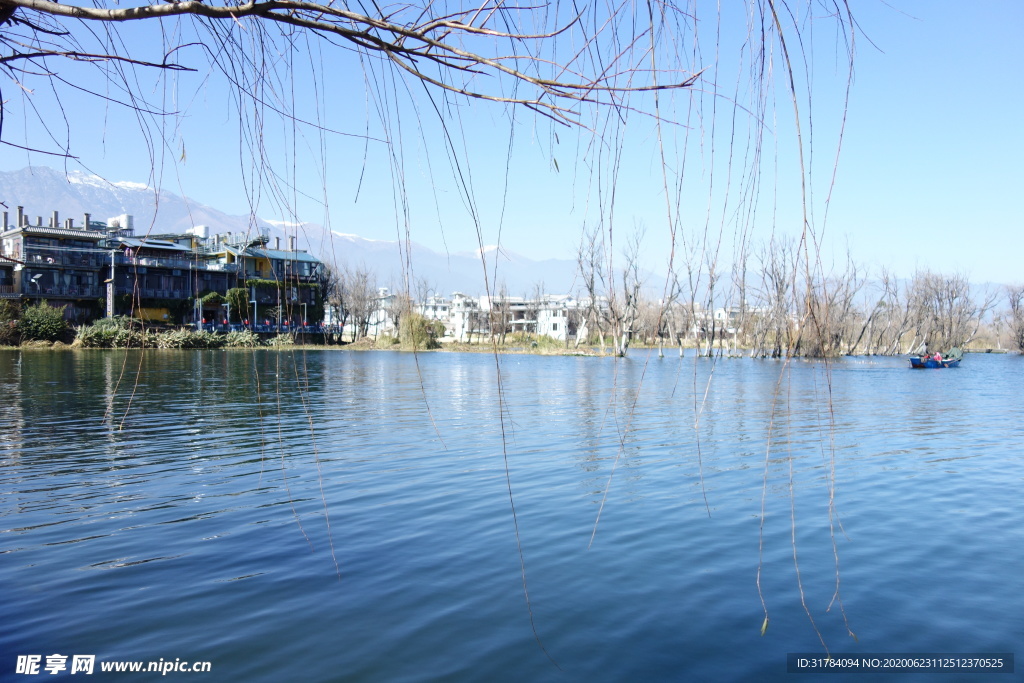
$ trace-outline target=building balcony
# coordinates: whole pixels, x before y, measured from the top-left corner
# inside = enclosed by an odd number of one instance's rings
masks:
[[[126,295],[137,296],[143,299],[156,299],[179,300],[187,299],[191,294],[190,290],[180,289],[167,289],[139,288],[137,291],[134,287],[128,288],[118,286],[117,291],[117,295]]]
[[[209,271],[220,272],[237,272],[238,268],[237,264],[232,264],[197,261],[183,258],[143,257],[131,257],[121,254],[116,257],[115,263],[120,266],[129,268],[136,267],[152,267],[168,269]]]
[[[95,269],[100,267],[104,262],[103,257],[93,254],[81,254],[54,252],[47,252],[29,251],[25,256],[25,263],[34,266],[52,266]]]
[[[39,298],[72,298],[77,299],[98,298],[104,295],[104,290],[98,286],[81,285],[79,286],[29,286],[21,293],[25,296]]]
[[[189,270],[196,267],[196,263],[187,259],[173,258],[141,257],[130,257],[123,255],[118,255],[115,260],[116,265],[131,267],[155,267],[171,269]]]

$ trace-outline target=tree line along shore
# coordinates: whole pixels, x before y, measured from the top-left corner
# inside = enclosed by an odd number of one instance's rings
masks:
[[[166,349],[297,348],[366,350],[431,351],[524,353],[548,355],[622,355],[614,337],[591,335],[588,339],[564,340],[525,332],[480,338],[473,342],[444,339],[443,325],[415,313],[407,313],[400,322],[396,333],[345,339],[346,333],[319,328],[311,332],[257,332],[247,329],[216,331],[187,327],[159,326],[122,316],[100,319],[89,325],[72,326],[63,317],[61,309],[44,303],[19,309],[8,302],[0,302],[0,346],[9,348]],[[673,344],[658,335],[635,335],[631,341],[634,349],[657,350],[659,355],[684,355],[763,358],[800,357],[821,358],[822,354],[797,353],[796,345],[782,353],[773,353],[771,349],[744,345],[739,334],[734,332],[707,339],[675,339]],[[1003,352],[1022,349],[1019,335],[1009,349],[1003,344],[998,327],[990,322],[980,325],[964,348],[967,352]],[[883,354],[865,350],[859,353],[831,353],[831,357],[843,355],[898,355],[891,352]],[[1003,320],[1013,332],[1014,320]]]

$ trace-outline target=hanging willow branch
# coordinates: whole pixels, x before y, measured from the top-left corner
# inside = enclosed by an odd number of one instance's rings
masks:
[[[331,42],[338,40],[363,54],[381,56],[423,82],[468,97],[527,107],[567,124],[580,125],[579,113],[574,107],[582,103],[615,104],[615,98],[628,93],[690,88],[700,78],[700,72],[655,74],[639,67],[646,53],[629,45],[608,59],[601,70],[591,76],[581,64],[582,50],[564,64],[540,57],[546,44],[579,24],[582,15],[577,15],[550,32],[530,33],[498,29],[498,24],[509,26],[512,12],[545,13],[550,7],[509,7],[497,1],[443,16],[431,16],[432,2],[422,8],[406,7],[411,19],[404,23],[393,14],[366,15],[328,4],[295,0],[267,0],[237,4],[216,5],[196,0],[129,7],[78,6],[43,0],[0,0],[0,20],[23,30],[0,29],[0,44],[10,49],[10,54],[0,54],[0,63],[10,69],[13,62],[34,62],[54,57],[82,60],[116,60],[144,66],[181,71],[190,67],[169,60],[174,48],[161,61],[145,60],[113,50],[108,54],[87,53],[61,44],[75,41],[69,22],[123,23],[189,17],[212,24],[232,24],[243,31],[253,24],[289,26],[312,32]],[[521,96],[502,94],[504,78],[528,89],[529,94]],[[589,45],[599,36],[582,31]],[[557,75],[548,79],[540,75],[546,71]],[[499,47],[508,45],[510,52],[499,51]]]

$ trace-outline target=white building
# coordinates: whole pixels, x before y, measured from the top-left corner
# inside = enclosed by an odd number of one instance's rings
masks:
[[[486,324],[487,315],[481,313],[480,305],[477,300],[460,292],[454,292],[448,311],[448,319],[445,323],[447,335],[458,341],[466,342],[489,334],[489,328]]]

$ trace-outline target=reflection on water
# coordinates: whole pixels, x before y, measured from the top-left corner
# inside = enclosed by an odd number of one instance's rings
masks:
[[[638,352],[626,360],[512,355],[501,359],[501,396],[493,356],[473,354],[348,353],[350,352],[0,352],[0,595],[0,671],[11,675],[16,654],[96,654],[99,660],[209,659],[218,681],[451,679],[472,680],[783,679],[787,652],[823,650],[815,626],[832,650],[870,652],[1011,652],[1019,643],[1024,548],[1019,384],[1021,357],[970,356],[958,371],[911,372],[903,359],[854,359],[832,363],[655,358]],[[507,458],[536,632],[563,671],[555,669],[536,645],[524,596],[503,455]],[[764,614],[756,583],[758,564],[771,627],[760,637]],[[836,600],[838,567],[839,598],[859,642],[849,638]],[[602,499],[605,504],[593,545],[587,548]]]

